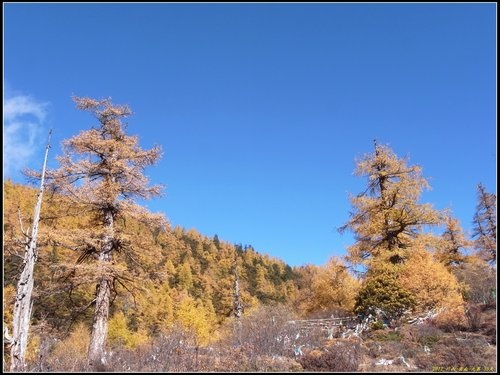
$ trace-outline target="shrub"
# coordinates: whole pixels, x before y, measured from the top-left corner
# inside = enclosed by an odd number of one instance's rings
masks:
[[[68,337],[63,340],[56,343],[47,361],[47,368],[53,371],[76,372],[85,369],[86,359],[87,352],[90,340],[90,333],[87,327],[82,323],[78,323]]]
[[[387,332],[385,335],[381,336],[382,341],[392,341],[399,342],[402,340],[402,336],[398,332],[394,331],[389,331],[391,332]]]
[[[361,349],[359,344],[348,341],[344,342],[338,340],[336,344],[327,346],[320,349],[315,349],[303,356],[298,360],[304,369],[305,371],[342,372],[354,372],[358,370],[361,357]]]
[[[489,353],[488,348],[485,344],[479,341],[471,340],[458,340],[454,338],[443,339],[434,345],[429,354],[421,352],[415,357],[415,363],[421,370],[432,371],[436,366],[444,369],[458,369],[461,367],[472,368],[492,366],[496,367],[496,353]]]
[[[458,330],[465,330],[467,325],[465,315],[465,310],[462,306],[462,308],[452,309],[447,309],[440,312],[436,317],[431,320],[432,324],[446,332],[454,332]]]
[[[467,319],[468,327],[471,331],[476,331],[480,328],[482,311],[481,312],[481,307],[476,304],[472,303],[468,303],[465,310],[465,314]]]
[[[376,330],[380,330],[384,329],[384,323],[382,321],[378,320],[374,321],[376,322],[371,323],[370,328],[370,329],[375,331]]]
[[[411,292],[401,286],[394,272],[382,272],[366,279],[360,290],[356,300],[355,312],[367,316],[378,309],[384,312],[385,318],[390,322],[399,318],[407,310],[415,305],[415,299]]]
[[[443,333],[440,329],[433,325],[429,324],[419,324],[415,325],[407,326],[401,328],[400,332],[403,337],[403,341],[408,342],[417,343],[420,347],[427,346],[431,348],[443,338]]]
[[[252,347],[252,355],[266,355],[293,356],[293,345],[298,343],[296,342],[297,332],[297,327],[287,322],[293,320],[293,315],[288,307],[280,305],[276,306],[262,306],[242,317],[241,322],[241,344],[247,347]],[[238,342],[234,337],[232,342]]]
[[[483,304],[494,303],[496,300],[495,294],[496,286],[496,271],[486,263],[474,257],[469,257],[467,262],[458,267],[454,268],[453,272],[457,278],[462,284],[464,286],[463,291],[464,299],[467,301],[479,304]]]

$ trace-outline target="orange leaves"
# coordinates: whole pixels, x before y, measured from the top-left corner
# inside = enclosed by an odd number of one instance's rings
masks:
[[[339,231],[344,231],[348,229],[354,232],[357,243],[348,249],[350,260],[355,263],[366,263],[367,259],[378,255],[384,248],[394,252],[398,249],[409,248],[414,240],[422,231],[424,225],[432,225],[439,224],[441,217],[440,213],[433,209],[431,205],[418,203],[421,191],[429,187],[426,179],[422,177],[420,166],[407,166],[406,160],[398,158],[387,146],[376,145],[375,154],[366,155],[358,161],[355,173],[360,176],[368,177],[368,186],[366,190],[356,196],[351,197],[351,202],[354,209],[351,214],[351,218]]]
[[[107,117],[114,116],[121,117],[130,115],[132,112],[128,106],[113,106],[111,103],[111,98],[106,99],[98,100],[92,98],[84,97],[79,97],[73,96],[72,98],[76,105],[78,109],[90,111],[98,117]]]
[[[77,135],[63,142],[63,155],[57,158],[61,166],[56,170],[48,171],[48,179],[59,191],[87,204],[105,201],[107,205],[118,199],[150,198],[161,193],[161,186],[148,186],[149,181],[143,173],[145,167],[155,164],[161,156],[161,148],[156,146],[148,150],[141,149],[138,145],[138,137],[125,135],[120,119],[131,114],[130,109],[126,106],[114,106],[109,99],[99,100],[74,97],[78,109],[89,111],[94,114],[100,123],[98,127],[81,132]]]
[[[442,312],[446,312],[441,319],[447,319],[451,318],[459,321],[464,318],[463,302],[460,286],[455,276],[450,273],[443,264],[434,261],[431,255],[425,249],[417,248],[412,252],[410,257],[402,267],[399,277],[400,284],[414,294],[417,302],[416,306],[417,312],[424,312],[434,309]]]
[[[319,268],[312,280],[313,299],[319,308],[340,308],[346,311],[353,311],[355,300],[359,287],[359,282],[349,272],[347,268],[340,259],[331,258],[325,266]]]

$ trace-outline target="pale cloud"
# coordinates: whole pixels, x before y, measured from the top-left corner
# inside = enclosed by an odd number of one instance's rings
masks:
[[[48,103],[42,103],[35,100],[30,97],[22,95],[18,95],[5,100],[4,105],[4,138],[3,145],[4,167],[4,177],[8,176],[26,167],[33,157],[39,150],[44,140],[41,136],[43,132],[43,126],[47,113],[46,108]]]

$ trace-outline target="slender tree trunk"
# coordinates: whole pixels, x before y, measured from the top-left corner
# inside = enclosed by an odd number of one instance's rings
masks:
[[[108,322],[112,279],[107,270],[107,265],[112,261],[113,239],[113,215],[111,211],[105,213],[105,235],[103,241],[103,246],[98,259],[101,275],[96,288],[95,309],[90,343],[88,353],[88,363],[91,368],[98,368],[105,365],[104,351],[108,328]]]
[[[35,206],[32,229],[30,234],[26,234],[26,243],[23,264],[23,270],[19,279],[17,286],[14,308],[13,323],[13,330],[11,352],[11,363],[10,370],[13,372],[25,371],[25,357],[29,331],[32,308],[32,296],[34,281],[33,275],[34,271],[34,267],[37,259],[37,235],[44,188],[44,182],[46,166],[52,130],[50,129],[47,143],[42,171],[40,187]]]
[[[242,326],[241,319],[242,311],[243,309],[240,296],[239,284],[239,280],[237,272],[236,265],[235,264],[234,271],[234,276],[235,276],[233,296],[234,298],[234,304],[233,313],[235,317],[235,332],[237,341],[237,345],[240,346],[241,344],[241,324]]]

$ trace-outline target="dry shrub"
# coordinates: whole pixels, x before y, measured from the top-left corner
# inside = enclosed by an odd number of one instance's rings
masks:
[[[372,358],[381,358],[379,357],[388,358],[392,358],[400,356],[406,347],[399,341],[374,341],[370,340],[364,343],[364,348],[367,355]]]
[[[332,371],[339,372],[353,372],[357,371],[359,366],[362,352],[360,346],[357,342],[347,340],[343,341],[335,341],[335,344],[324,347],[320,349],[315,349],[300,357],[298,361],[301,364],[305,371],[317,371],[328,372]]]
[[[446,332],[453,332],[467,329],[467,320],[465,314],[465,310],[462,306],[462,308],[452,309],[446,309],[442,311],[431,321],[433,325]]]
[[[485,336],[487,336],[490,344],[496,345],[496,323],[497,325],[496,309],[491,309],[486,307],[482,314],[481,330]]]
[[[477,331],[480,327],[481,323],[482,307],[477,304],[472,303],[468,303],[465,310],[467,320],[468,324],[468,328],[472,331]]]
[[[278,305],[276,306],[262,306],[242,318],[241,327],[241,343],[247,346],[251,346],[253,354],[258,355],[293,355],[292,342],[292,338],[296,336],[294,327],[286,322],[294,319],[289,307]]]
[[[232,372],[255,371],[255,365],[251,363],[252,353],[253,348],[249,345],[243,345],[236,348],[223,348],[219,355],[217,357],[214,366],[211,371],[226,372]]]
[[[495,291],[496,289],[496,270],[488,265],[487,263],[475,257],[468,257],[467,262],[453,269],[453,272],[457,278],[462,284],[464,297],[466,301],[479,304],[485,304],[496,303]]]
[[[244,352],[249,357],[250,365],[256,367],[255,362],[259,356],[279,356],[295,358],[294,348],[300,347],[304,350],[321,344],[326,339],[327,335],[325,331],[320,327],[312,327],[308,329],[301,329],[301,322],[295,322],[296,318],[292,312],[290,307],[283,305],[268,305],[259,307],[245,314],[241,320],[241,333],[238,338],[237,330],[233,329],[234,321],[228,320],[226,328],[227,333],[226,340],[222,340],[227,347],[236,346],[240,346]],[[241,345],[234,345],[239,341]]]
[[[263,356],[258,358],[256,362],[256,371],[261,372],[278,372],[276,371],[285,372],[294,372],[303,371],[303,366],[294,359],[288,357],[278,356],[272,356],[274,357],[267,356]]]
[[[195,339],[194,334],[180,326],[174,326],[168,332],[157,337],[149,344],[145,344],[134,350],[123,349],[117,350],[111,357],[109,362],[111,367],[116,371],[164,372],[177,372],[196,371],[198,358],[195,343]]]
[[[86,357],[88,348],[90,341],[90,332],[84,323],[78,323],[68,337],[61,341],[59,341],[54,345],[53,349],[48,358],[46,364],[47,369],[53,371],[76,372],[81,371],[86,369]]]
[[[369,334],[369,337],[376,341],[385,342],[399,342],[402,340],[402,336],[400,332],[395,330],[378,330]]]
[[[496,354],[495,350],[491,351],[484,340],[468,339],[458,339],[450,337],[442,340],[433,347],[429,353],[420,352],[415,359],[416,366],[422,370],[431,371],[436,367],[447,368],[458,368],[463,367],[472,368],[492,366],[496,367]]]
[[[425,324],[419,324],[401,327],[400,332],[403,338],[403,342],[408,343],[414,343],[431,348],[438,342],[443,338],[443,332],[437,327],[433,325],[423,323]]]

